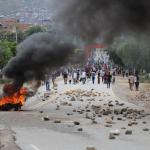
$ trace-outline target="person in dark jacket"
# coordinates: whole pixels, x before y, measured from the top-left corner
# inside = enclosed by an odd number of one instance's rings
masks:
[[[99,70],[97,77],[98,81],[98,84],[100,84],[100,77],[101,75]]]
[[[102,78],[104,84],[108,83],[107,82],[107,75],[106,72]]]
[[[47,73],[45,76],[45,80],[46,90],[49,91],[50,91],[50,77]]]
[[[95,71],[93,71],[91,72],[92,80],[93,85],[95,82],[95,73],[96,75]]]
[[[67,84],[68,77],[68,73],[66,72],[64,72],[63,75],[64,80],[64,84]]]
[[[112,75],[111,76],[110,71],[107,76],[107,88],[111,88],[110,87]]]
[[[135,88],[137,92],[139,89],[139,77],[137,73],[134,77]]]

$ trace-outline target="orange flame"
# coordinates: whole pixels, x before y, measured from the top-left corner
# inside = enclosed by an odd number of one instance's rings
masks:
[[[0,98],[0,108],[4,106],[4,105],[11,104],[15,104],[13,105],[18,104],[21,106],[24,105],[26,97],[28,90],[27,92],[27,88],[21,88],[20,90],[11,95],[4,96],[1,100]]]

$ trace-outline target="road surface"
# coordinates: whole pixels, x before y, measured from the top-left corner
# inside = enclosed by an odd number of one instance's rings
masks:
[[[39,90],[35,96],[27,100],[25,105],[20,112],[0,112],[0,129],[9,129],[15,132],[16,144],[23,150],[85,150],[89,147],[93,147],[97,150],[144,150],[150,150],[150,131],[148,130],[150,126],[150,116],[144,112],[143,113],[143,108],[130,103],[123,99],[118,98],[113,92],[111,88],[107,89],[106,85],[102,84],[98,85],[97,83],[93,85],[91,81],[90,81],[84,85],[80,83],[76,85],[70,84],[64,85],[63,81],[61,80],[57,82],[58,86],[57,88],[53,89],[49,92],[45,91],[45,86],[41,86]],[[109,139],[110,132],[114,132],[117,130],[119,133],[119,135],[115,135],[115,139]],[[124,108],[128,109],[128,112],[123,114],[119,112],[119,111]],[[126,135],[125,132],[130,129],[133,133],[130,135]],[[120,113],[117,114],[116,111]]]

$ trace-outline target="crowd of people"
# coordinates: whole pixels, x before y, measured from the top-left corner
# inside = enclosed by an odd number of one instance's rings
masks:
[[[57,72],[50,74],[52,75],[45,75],[45,80],[46,90],[50,90],[50,80],[52,80],[53,87],[56,86],[55,80],[57,76],[58,76],[62,75],[64,82],[64,84],[77,84],[81,82],[82,84],[86,84],[90,82],[93,84],[100,84],[102,83],[107,85],[107,88],[110,88],[111,83],[114,84],[115,82],[115,71],[106,70],[100,69],[95,68],[97,67],[91,66],[93,67],[89,66],[91,67],[77,68],[72,68],[66,69],[66,68],[61,71],[62,72],[56,73]]]
[[[107,88],[110,88],[110,84],[113,83],[115,83],[115,72],[111,73],[110,70],[104,70],[96,69],[94,66],[90,68],[75,69],[69,70],[69,69],[64,71],[63,73],[62,71],[62,75],[64,80],[64,84],[68,84],[66,83],[72,84],[70,83],[76,84],[80,82],[84,83],[83,84],[87,83],[91,80],[93,85],[94,84],[97,82],[97,84],[100,84],[102,80],[102,83],[107,84]]]
[[[133,91],[135,87],[136,92],[137,91],[139,90],[139,77],[138,72],[136,72],[134,73],[128,70],[122,70],[119,68],[111,69],[102,69],[96,68],[94,65],[89,67],[75,68],[63,68],[63,70],[55,72],[54,72],[50,75],[46,74],[45,76],[45,80],[46,90],[49,91],[50,91],[50,84],[52,80],[52,85],[53,87],[57,86],[56,82],[55,81],[57,76],[62,76],[64,81],[64,84],[79,84],[77,83],[87,84],[90,82],[93,84],[97,83],[98,84],[106,84],[108,89],[109,88],[111,87],[111,84],[114,84],[116,79],[115,78],[116,75],[122,75],[123,78],[127,77],[128,78],[129,88],[132,92]]]

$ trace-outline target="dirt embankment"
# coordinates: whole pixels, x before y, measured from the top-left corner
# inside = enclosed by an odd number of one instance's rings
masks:
[[[129,90],[128,79],[129,78],[117,77],[116,78],[116,82],[112,87],[113,90],[116,95],[117,96],[122,99],[125,100],[126,100],[130,102],[135,104],[136,105],[143,106],[145,109],[146,110],[150,112],[150,84],[148,83],[140,83],[140,86],[139,91],[135,91],[135,89],[132,91]]]

